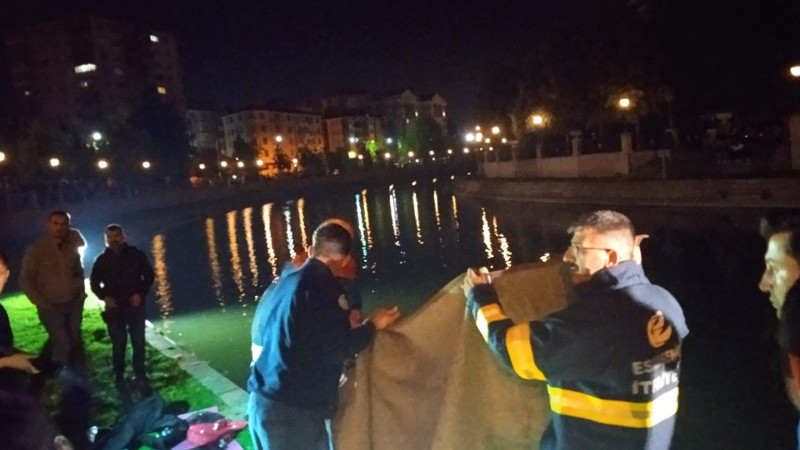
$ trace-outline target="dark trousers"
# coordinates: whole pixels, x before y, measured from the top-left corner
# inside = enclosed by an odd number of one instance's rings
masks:
[[[249,427],[254,446],[259,450],[329,450],[333,448],[330,429],[330,419],[326,418],[324,413],[295,407],[287,404],[269,399],[257,393],[251,393],[248,408],[248,417]]]
[[[52,347],[52,360],[58,363],[65,364],[74,363],[79,354],[81,325],[84,300],[77,300],[72,302],[45,307],[38,307],[37,310],[39,318],[47,333]]]
[[[115,377],[120,377],[124,375],[127,340],[129,334],[132,348],[132,363],[134,374],[138,377],[146,376],[145,365],[145,315],[144,306],[133,308],[108,308],[103,315],[112,345],[112,360]]]

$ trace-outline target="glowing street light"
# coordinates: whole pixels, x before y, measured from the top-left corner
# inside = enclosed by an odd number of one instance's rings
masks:
[[[237,165],[239,168],[243,168],[245,164],[243,163],[245,162],[239,161],[237,164]]]
[[[384,158],[388,160],[391,159],[391,153],[387,152],[384,154]]]
[[[0,152],[0,163],[4,162],[6,160],[6,156],[4,152]]]
[[[142,161],[142,168],[146,170],[151,168],[151,163],[148,161],[144,161],[143,163]]]
[[[107,169],[109,165],[107,161],[103,159],[102,159],[97,162],[98,169],[104,170]]]
[[[49,161],[49,165],[53,168],[60,166],[60,160],[57,158],[51,158]]]
[[[481,129],[481,127],[476,125],[475,127],[475,131],[480,131]]]
[[[282,140],[283,140],[281,135],[277,135],[275,139],[278,143],[282,142]]]
[[[790,74],[794,77],[800,77],[800,65],[795,65],[790,68]]]
[[[226,168],[228,165],[227,161],[222,161],[220,164],[221,167]]]
[[[198,165],[200,166],[198,166],[200,170],[204,170],[206,169],[206,165],[202,163],[200,164]]]
[[[491,139],[490,138],[486,138],[484,142],[484,143],[488,143],[487,144],[491,142]]]
[[[619,99],[619,106],[624,109],[626,109],[630,107],[631,103],[630,99],[626,97]]]
[[[501,141],[501,142],[505,144],[506,142],[507,144],[507,140],[506,138],[502,138]]]
[[[293,158],[292,161],[293,164],[296,165],[298,164],[298,160],[297,158]]]
[[[356,152],[351,150],[351,151],[348,152],[348,155],[349,159],[355,159],[357,156]]]
[[[259,159],[256,162],[257,166],[262,167],[264,163],[263,160]]]
[[[534,115],[532,118],[532,123],[535,125],[539,126],[543,125],[544,121],[544,120],[543,116],[539,115]]]
[[[415,157],[414,156],[414,152],[413,151],[409,151],[408,153],[408,157],[411,158]]]
[[[465,147],[463,149],[463,153],[468,154],[469,152],[469,148]]]
[[[430,150],[429,153],[429,155],[433,156],[434,155],[434,151],[432,150]]]
[[[393,139],[391,137],[387,137],[386,139],[386,143],[388,144],[392,144],[393,143]]]
[[[467,133],[469,134],[466,134],[465,139],[467,142],[471,142],[475,141],[475,134],[471,133]]]
[[[101,140],[103,136],[102,135],[99,131],[94,131],[91,136],[94,141],[99,141]]]
[[[492,134],[496,134],[495,135],[500,133],[500,129],[499,126],[493,126],[491,130]]]
[[[479,132],[475,134],[475,141],[478,142],[482,141],[483,139],[483,134]]]
[[[358,157],[359,160],[363,160],[364,158],[365,157],[361,154],[359,154]]]

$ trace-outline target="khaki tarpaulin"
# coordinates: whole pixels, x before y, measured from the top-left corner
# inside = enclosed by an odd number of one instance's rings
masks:
[[[536,448],[549,419],[549,407],[545,383],[521,379],[504,367],[490,351],[467,310],[461,275],[448,284],[416,312],[389,330],[378,333],[373,348],[358,356],[355,369],[348,374],[348,381],[341,390],[339,413],[334,422],[334,434],[337,450],[386,449],[492,449]],[[530,263],[505,271],[493,280],[507,315],[517,322],[539,318],[566,307],[566,299],[561,263]]]

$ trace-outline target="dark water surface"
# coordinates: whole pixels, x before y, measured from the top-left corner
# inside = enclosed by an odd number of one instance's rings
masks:
[[[470,266],[487,265],[495,269],[551,257],[559,258],[569,240],[565,227],[579,214],[596,208],[589,206],[549,206],[471,201],[453,196],[448,182],[383,186],[307,197],[288,202],[262,204],[171,227],[138,246],[150,249],[157,277],[154,289],[156,305],[149,310],[150,319],[179,344],[191,350],[242,387],[249,372],[250,326],[257,299],[282,266],[310,243],[313,228],[327,216],[348,218],[360,232],[354,251],[361,268],[362,288],[366,313],[381,305],[396,303],[408,315],[446,283]],[[756,232],[760,211],[742,210],[619,207],[632,218],[639,231],[653,236],[643,246],[645,268],[652,281],[669,289],[682,304],[692,333],[685,343],[679,417],[675,448],[730,448],[756,449],[792,448],[796,414],[785,399],[776,366],[777,360],[771,329],[776,321],[768,301],[757,289],[764,247]]]

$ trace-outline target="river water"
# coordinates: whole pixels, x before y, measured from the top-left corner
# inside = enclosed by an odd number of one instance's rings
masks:
[[[486,265],[495,270],[530,261],[559,257],[570,240],[564,229],[578,214],[597,208],[589,206],[532,205],[470,200],[453,195],[449,180],[422,180],[394,185],[345,190],[313,195],[286,202],[260,204],[169,227],[148,242],[133,243],[149,248],[156,273],[154,292],[155,306],[149,309],[149,319],[179,344],[189,349],[242,387],[249,372],[250,326],[257,299],[283,265],[309,244],[314,227],[329,216],[343,217],[355,224],[359,235],[354,251],[359,265],[365,313],[385,304],[397,304],[408,315],[445,284],[471,266]],[[632,218],[639,232],[652,235],[643,246],[645,269],[652,281],[670,290],[683,306],[692,333],[685,344],[676,448],[791,448],[796,414],[784,397],[776,366],[776,354],[771,330],[776,321],[766,297],[757,290],[764,246],[756,233],[759,211],[743,210],[626,207],[619,209]]]

